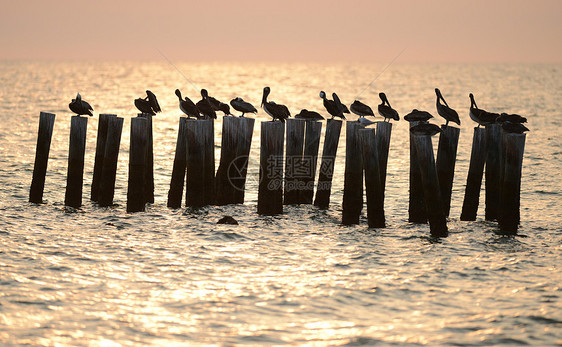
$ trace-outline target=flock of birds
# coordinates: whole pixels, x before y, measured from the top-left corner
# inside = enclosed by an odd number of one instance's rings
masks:
[[[230,115],[230,106],[209,95],[206,89],[201,90],[202,99],[195,103],[186,96],[182,97],[181,91],[176,88],[175,93],[179,100],[179,108],[188,118],[203,119],[216,119],[218,111],[223,112],[225,116]],[[521,123],[527,122],[526,118],[516,114],[498,113],[489,112],[478,108],[471,92],[469,96],[471,103],[469,113],[470,118],[478,124],[478,126],[499,123],[505,132],[521,134],[530,130]],[[356,121],[364,127],[375,123],[366,117],[376,117],[371,107],[356,99],[349,107],[343,104],[336,93],[332,93],[332,99],[327,98],[325,91],[321,91],[319,95],[327,112],[334,118],[346,119],[345,114],[352,112],[360,117]],[[441,127],[428,122],[433,116],[428,112],[414,109],[403,118],[409,122],[418,122],[409,129],[413,134],[426,135],[434,135],[442,131]],[[264,87],[263,92],[261,106],[264,111],[275,120],[283,122],[291,116],[290,112],[287,106],[266,100],[271,92],[270,87]],[[439,115],[445,119],[445,127],[451,122],[460,125],[460,119],[457,112],[448,105],[438,88],[436,88],[436,108]],[[149,90],[146,90],[146,97],[134,99],[134,103],[138,110],[144,113],[154,115],[161,111],[156,95]],[[382,103],[378,105],[378,113],[387,121],[400,119],[398,112],[392,108],[384,92],[378,93]],[[70,110],[79,115],[93,115],[93,109],[90,104],[81,99],[79,92],[69,105]],[[248,113],[257,113],[257,109],[250,103],[245,101],[240,97],[230,100],[230,105],[237,111],[242,112],[241,117]],[[294,118],[320,120],[325,118],[317,112],[303,109]]]

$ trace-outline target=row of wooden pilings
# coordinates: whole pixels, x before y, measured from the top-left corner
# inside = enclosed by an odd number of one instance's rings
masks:
[[[274,215],[283,213],[283,204],[313,204],[323,209],[329,208],[332,181],[342,122],[338,120],[327,120],[324,144],[314,199],[314,189],[322,123],[310,120],[290,119],[285,122],[261,122],[260,163],[257,210],[260,215]],[[167,205],[171,208],[181,208],[185,185],[185,206],[197,208],[209,205],[243,204],[250,149],[255,120],[251,118],[223,117],[223,125],[220,162],[215,176],[214,120],[192,120],[181,116]],[[483,128],[475,127],[472,151],[461,220],[476,220],[483,173],[486,165],[486,220],[498,220],[502,232],[515,234],[519,224],[519,198],[522,160],[525,138],[525,134],[503,134],[499,125],[493,124]],[[390,122],[378,122],[375,128],[364,128],[357,122],[347,122],[342,225],[358,224],[364,204],[363,191],[366,197],[368,227],[385,228],[384,198],[386,174],[392,126]],[[429,223],[431,235],[439,237],[448,236],[447,219],[450,210],[452,186],[460,128],[443,126],[435,161],[431,136],[410,134],[410,164],[409,221],[415,223]],[[143,114],[131,119],[127,212],[144,211],[146,203],[154,203],[152,115]],[[123,119],[114,115],[100,114],[95,159],[91,189],[91,200],[102,206],[112,206]],[[71,125],[65,205],[76,208],[81,207],[87,118],[76,116],[71,118]],[[42,203],[47,163],[55,115],[41,112],[35,163],[29,201],[35,203]]]

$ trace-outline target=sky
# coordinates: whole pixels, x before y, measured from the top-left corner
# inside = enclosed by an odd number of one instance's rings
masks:
[[[388,62],[404,51],[399,60],[409,62],[562,62],[562,0],[400,0],[390,1],[368,0],[289,0],[283,1],[231,0],[185,1],[159,0],[53,0],[4,1],[0,9],[0,59],[109,60],[162,60],[162,54],[172,60],[187,61]]]

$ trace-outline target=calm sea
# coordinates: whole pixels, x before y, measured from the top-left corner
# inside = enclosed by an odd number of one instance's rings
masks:
[[[0,61],[0,345],[57,345],[126,346],[143,344],[180,345],[290,344],[307,345],[469,345],[562,344],[562,185],[561,181],[562,65],[394,64],[367,88],[386,65],[254,64],[212,64],[116,62],[36,62]],[[303,108],[324,112],[318,91],[336,92],[348,106],[357,97],[376,108],[379,91],[384,91],[401,116],[418,107],[436,115],[434,87],[439,87],[449,105],[458,111],[462,122],[449,225],[450,237],[438,240],[430,239],[428,226],[407,223],[409,154],[407,122],[394,123],[390,149],[385,207],[388,228],[367,229],[364,209],[361,226],[340,226],[345,146],[344,131],[340,140],[330,209],[322,212],[311,206],[289,206],[281,217],[259,217],[256,212],[259,147],[259,122],[269,117],[260,109],[253,139],[245,204],[192,211],[166,208],[180,113],[174,92],[177,88],[196,101],[199,87],[224,102],[238,96],[259,106],[262,88],[271,86],[270,100],[286,104],[294,115]],[[459,222],[474,124],[468,117],[470,91],[480,107],[491,111],[524,114],[529,120],[521,192],[521,225],[518,237],[499,237],[496,223],[483,221],[483,194],[477,222]],[[125,118],[114,208],[99,208],[89,200],[98,117],[88,119],[83,209],[67,212],[64,207],[70,116],[68,104],[78,91],[100,113],[115,113]],[[144,213],[125,213],[130,120],[137,113],[132,102],[148,88],[158,96],[163,112],[154,119],[155,201]],[[28,204],[40,110],[57,114],[44,195],[45,205]],[[230,214],[241,223],[237,226],[215,225],[218,219]],[[217,159],[219,159],[221,119],[215,124]]]

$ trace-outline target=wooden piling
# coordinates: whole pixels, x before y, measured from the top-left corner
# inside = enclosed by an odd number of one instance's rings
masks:
[[[500,230],[505,234],[515,235],[517,232],[520,221],[520,197],[521,181],[522,165],[526,134],[515,134],[511,133],[504,135],[505,139],[505,148],[503,181],[502,182],[500,203],[498,219]]]
[[[55,119],[55,114],[44,112],[40,112],[38,134],[35,159],[32,179],[29,196],[29,202],[34,203],[42,203],[48,160],[52,135]]]
[[[304,141],[305,121],[298,119],[286,119],[286,143],[285,162],[284,195],[284,204],[296,204],[300,203],[299,197],[302,183],[301,179],[302,177],[302,166]]]
[[[368,226],[371,228],[385,228],[384,201],[384,197],[382,183],[380,177],[379,162],[375,129],[361,129],[359,132],[362,150],[362,155],[365,178],[365,188],[367,207]]]
[[[341,131],[342,123],[340,120],[328,119],[327,122],[321,164],[319,170],[319,174],[314,205],[322,209],[327,209],[329,206],[332,181],[339,139]]]
[[[187,127],[187,117],[180,117],[179,120],[178,133],[174,161],[172,171],[170,187],[168,195],[167,207],[176,209],[181,207],[181,203],[183,194],[184,182],[186,177],[187,157],[187,139],[186,135]]]
[[[223,116],[222,130],[221,151],[220,160],[216,175],[216,204],[221,206],[235,203],[235,188],[230,179],[230,170],[236,157],[237,150],[239,119],[231,116]]]
[[[65,206],[76,208],[81,208],[83,181],[84,160],[85,150],[88,117],[72,116],[71,121],[68,164],[67,177],[67,183],[65,195]]]
[[[501,134],[501,128],[500,124],[491,124],[486,126],[486,136],[487,150],[485,176],[485,220],[497,220],[499,211],[500,189],[500,180]]]
[[[95,156],[92,179],[91,187],[91,191],[90,200],[97,202],[99,193],[100,181],[103,165],[106,146],[105,145],[106,143],[108,123],[108,118],[116,115],[108,114],[99,114],[98,123],[98,129],[96,141],[96,145]]]
[[[471,155],[464,198],[460,220],[465,221],[472,221],[476,220],[477,212],[479,204],[480,193],[487,150],[486,147],[486,132],[485,128],[479,127],[475,127],[474,130]]]
[[[148,141],[148,131],[149,119],[142,117],[131,118],[130,150],[129,148],[129,172],[127,198],[127,212],[139,212],[145,210],[146,196],[144,191],[145,187],[146,164],[147,156],[146,154]]]
[[[261,123],[260,169],[259,176],[258,205],[257,203],[258,214],[263,215],[274,215],[283,213],[283,154],[284,134],[285,128],[283,123],[270,121]]]
[[[240,117],[236,118],[239,124],[238,125],[237,144],[236,157],[233,163],[228,170],[230,179],[235,188],[234,193],[234,203],[240,204],[244,204],[245,188],[249,155],[250,155],[251,145],[255,120],[254,118]]]
[[[414,144],[420,169],[425,202],[430,228],[431,235],[435,237],[446,237],[448,233],[445,215],[443,211],[438,178],[435,163],[431,138],[429,135],[414,135]]]
[[[458,143],[460,129],[456,127],[442,125],[443,132],[440,134],[437,154],[436,165],[444,213],[447,218],[449,216],[451,201],[452,190]]]
[[[392,127],[392,123],[388,122],[381,121],[376,123],[376,134],[377,148],[379,152],[378,155],[380,163],[379,162],[380,177],[383,190],[383,197],[385,188],[388,157]]]
[[[346,225],[359,224],[360,217],[363,204],[363,167],[360,142],[358,132],[361,127],[358,122],[346,122],[346,158],[345,165],[344,186],[343,201],[342,206],[343,210],[342,217],[342,224]]]
[[[214,151],[214,124],[213,120],[187,120],[187,181],[186,204],[188,207],[199,208],[215,203]]]
[[[420,167],[419,168],[417,153],[415,147],[413,134],[409,132],[410,148],[410,160],[409,183],[409,205],[408,212],[409,214],[408,221],[412,223],[427,223],[427,214],[423,192]],[[421,122],[416,121],[414,122],[410,122],[410,128],[420,123]]]
[[[145,176],[145,189],[144,187],[145,201],[148,203],[154,203],[154,166],[153,143],[153,115],[143,113],[138,116],[148,120],[147,133],[146,157]]]
[[[314,182],[315,180],[319,146],[322,124],[321,122],[311,120],[307,120],[305,127],[305,139],[303,157],[303,165],[305,170],[304,175],[302,178],[303,188],[300,192],[299,197],[299,203],[304,204],[312,204],[314,195]]]
[[[121,137],[124,119],[120,117],[113,116],[108,118],[103,164],[101,172],[98,198],[98,206],[105,207],[113,205],[114,194],[117,168]]]

